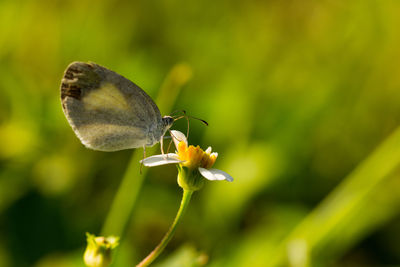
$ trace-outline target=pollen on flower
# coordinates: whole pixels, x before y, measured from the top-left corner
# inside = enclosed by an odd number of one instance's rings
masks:
[[[178,144],[178,151],[179,159],[183,161],[182,165],[191,169],[197,168],[200,167],[208,169],[212,167],[216,160],[218,154],[216,153],[211,153],[211,148],[209,148],[205,151],[204,151],[198,146],[195,147],[191,145],[188,147],[186,143],[182,141]]]

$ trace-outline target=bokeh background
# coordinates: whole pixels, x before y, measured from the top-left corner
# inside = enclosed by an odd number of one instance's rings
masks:
[[[188,211],[173,240],[156,262],[155,266],[352,266],[400,266],[400,132],[398,128],[400,120],[400,2],[391,0],[315,1],[288,0],[280,1],[184,1],[172,0],[150,1],[66,1],[0,0],[0,266],[70,267],[83,266],[82,257],[85,246],[85,232],[121,235],[121,244],[115,255],[114,266],[134,266],[157,244],[171,223],[179,206],[181,191],[176,182],[176,168],[169,166],[146,169],[140,174],[138,161],[142,156],[142,149],[107,153],[92,151],[83,147],[67,123],[61,109],[59,87],[64,68],[73,60],[92,61],[108,67],[137,83],[157,101],[163,115],[181,109],[210,122],[207,128],[196,120],[191,120],[189,142],[206,148],[210,145],[220,154],[215,167],[229,173],[235,178],[235,182],[210,182],[194,195]],[[186,132],[186,122],[182,120],[173,128]],[[150,153],[160,153],[157,145]]]

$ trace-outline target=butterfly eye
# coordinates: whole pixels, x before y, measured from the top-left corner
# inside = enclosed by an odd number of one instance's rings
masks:
[[[170,116],[164,116],[163,119],[167,127],[168,125],[169,127],[172,126],[173,122],[174,124],[175,119]]]
[[[169,117],[168,124],[171,125],[174,123],[174,119],[171,117]]]

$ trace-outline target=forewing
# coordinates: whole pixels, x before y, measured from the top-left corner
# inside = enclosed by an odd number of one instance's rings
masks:
[[[64,112],[68,120],[74,131],[84,145],[92,149],[106,151],[114,151],[124,149],[139,147],[147,144],[148,131],[161,121],[161,116],[157,107],[150,97],[141,89],[136,85],[122,76],[112,71],[93,63],[74,62],[69,65],[64,74],[61,85],[61,99]]]

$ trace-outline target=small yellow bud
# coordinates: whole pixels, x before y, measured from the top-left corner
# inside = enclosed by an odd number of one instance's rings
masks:
[[[87,240],[87,247],[84,254],[84,261],[87,267],[106,267],[110,265],[112,260],[111,254],[113,249],[118,246],[118,242],[119,238],[114,236],[104,237],[100,236],[96,237],[96,236],[86,232]]]

